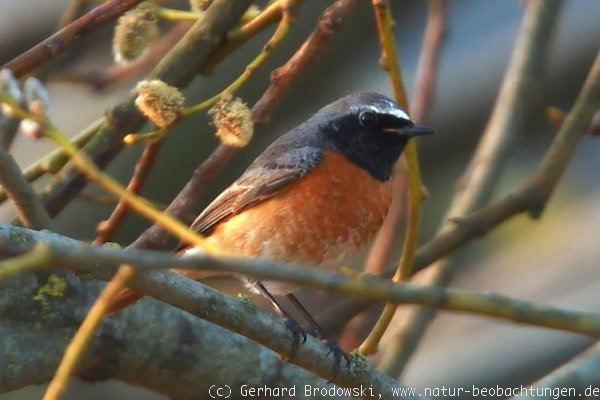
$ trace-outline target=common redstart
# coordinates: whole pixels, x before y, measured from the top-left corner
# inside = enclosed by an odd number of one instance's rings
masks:
[[[392,177],[395,165],[409,139],[416,136],[432,134],[431,128],[414,124],[406,113],[391,99],[381,94],[360,92],[346,96],[323,108],[308,120],[280,137],[261,153],[241,176],[223,192],[200,214],[191,227],[226,252],[238,256],[267,259],[286,264],[311,265],[317,268],[335,270],[362,250],[373,239],[386,217],[392,199]],[[323,339],[317,324],[292,294],[296,288],[288,284],[243,278],[250,289],[266,296],[286,322],[293,335],[293,354],[306,335],[275,299],[272,295],[287,295],[317,330],[317,335]],[[116,302],[113,310],[130,303],[134,295],[123,294]],[[202,271],[181,271],[191,279],[200,279],[206,276]],[[182,254],[194,254],[202,250],[188,247],[182,249]],[[339,353],[340,349],[332,344],[331,350]],[[336,362],[344,355],[336,353]]]

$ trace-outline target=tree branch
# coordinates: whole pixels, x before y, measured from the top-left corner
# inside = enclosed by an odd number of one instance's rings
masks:
[[[147,178],[154,163],[162,142],[158,141],[156,142],[148,143],[145,147],[135,167],[134,172],[126,189],[133,193],[139,193]],[[107,220],[101,221],[97,227],[98,235],[94,244],[102,244],[110,241],[112,237],[129,212],[129,208],[123,200],[120,200]]]
[[[298,75],[319,58],[331,38],[342,25],[353,10],[359,4],[360,0],[337,0],[334,4],[329,7],[322,15],[315,29],[303,44],[290,59],[287,63],[272,72],[271,77],[271,84],[263,95],[253,108],[253,115],[255,123],[266,123],[269,119],[275,104],[287,91],[293,82],[297,79]]]
[[[0,147],[0,183],[4,188],[4,190],[14,203],[21,221],[27,226],[39,229],[48,228],[52,225],[50,217],[44,208],[40,200],[30,184],[23,175],[20,168],[14,159],[7,151]]]
[[[425,195],[420,170],[417,145],[415,139],[409,140],[404,149],[404,158],[406,166],[407,213],[404,241],[399,262],[396,271],[391,280],[396,283],[408,280],[412,274],[414,256],[417,248],[420,224],[421,208]],[[398,59],[394,34],[394,24],[388,0],[372,0],[382,53],[380,63],[383,69],[387,71],[391,84],[396,102],[405,109],[409,108],[408,99]],[[379,318],[364,342],[360,345],[359,350],[365,354],[371,354],[376,352],[381,338],[387,329],[398,307],[392,304],[386,304]],[[384,245],[391,246],[392,242],[380,236],[376,239]],[[377,244],[370,250],[388,254],[390,250],[378,248]],[[400,207],[402,203],[397,199],[391,204],[396,207]],[[396,210],[391,210],[389,215],[394,216],[401,214]],[[399,196],[399,190],[395,190],[394,195]],[[396,234],[391,229],[385,233]],[[397,178],[395,183],[399,184]]]
[[[600,344],[596,344],[584,352],[558,368],[536,382],[530,385],[531,391],[511,398],[511,400],[532,400],[536,399],[549,400],[556,398],[545,393],[553,393],[562,388],[568,391],[573,389],[577,392],[573,397],[569,392],[569,397],[573,398],[578,397],[595,397],[590,393],[586,394],[586,390],[591,388],[596,389],[600,384],[600,375],[597,373],[600,368]],[[544,391],[544,389],[549,389],[549,391]]]
[[[329,384],[303,369],[281,361],[276,353],[246,338],[165,304],[149,299],[105,320],[78,368],[77,375],[82,379],[95,382],[116,379],[163,393],[171,398],[190,400],[207,397],[211,385],[229,385],[238,393],[241,384],[252,382],[255,386],[284,387],[295,386],[301,395],[305,384],[315,388],[331,388]],[[0,343],[0,393],[35,384],[44,384],[50,380],[68,343],[102,286],[96,282],[79,281],[68,274],[58,275],[68,284],[64,294],[58,297],[48,296],[43,297],[44,302],[35,299],[44,280],[42,275],[28,274],[0,284],[0,335],[3,339]],[[321,396],[309,396],[315,400]]]
[[[35,243],[39,242],[49,245],[52,256],[52,265],[95,274],[103,278],[109,278],[115,271],[114,267],[107,268],[106,264],[114,265],[125,264],[133,265],[137,270],[167,269],[171,268],[203,270],[216,270],[234,275],[240,274],[260,279],[286,282],[335,294],[397,304],[416,304],[495,317],[521,323],[569,331],[600,338],[600,313],[571,311],[532,303],[496,294],[478,294],[465,291],[407,284],[394,284],[385,279],[373,277],[350,278],[340,274],[325,272],[309,266],[288,266],[267,261],[204,255],[181,257],[175,257],[168,252],[164,252],[92,246],[60,235],[47,232],[39,232],[0,223],[0,257],[14,256],[30,250]],[[168,271],[150,271],[143,274],[137,274],[131,285],[140,291],[246,336],[244,324],[253,322],[231,317],[230,312],[235,312],[236,308],[216,310],[212,307],[203,310],[199,303],[192,305],[190,296],[198,298],[203,291],[224,301],[229,297],[200,283],[193,294],[195,282]],[[283,354],[289,354],[289,349],[283,351],[259,340],[255,336],[247,336]],[[179,284],[185,287],[186,294],[177,292]],[[21,237],[27,240],[15,241],[11,237]]]
[[[540,216],[547,202],[563,174],[580,140],[588,131],[593,116],[600,106],[600,52],[596,58],[584,85],[572,109],[542,161],[538,170],[531,179],[518,190],[502,199],[454,221],[452,226],[444,232],[437,235],[418,250],[415,260],[415,268],[421,269],[438,259],[450,253],[470,240],[481,236],[488,232],[496,226],[515,215],[526,212],[535,218]]]
[[[116,19],[121,15],[141,2],[143,0],[108,0],[58,31],[35,46],[4,65],[0,69],[7,68],[13,72],[19,78],[45,63],[61,54],[83,36],[88,33]]]

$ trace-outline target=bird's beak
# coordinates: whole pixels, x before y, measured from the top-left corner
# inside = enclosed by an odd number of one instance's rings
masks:
[[[412,125],[414,126],[410,126],[402,128],[399,132],[404,135],[410,137],[429,135],[434,134],[435,132],[432,127],[421,125]]]
[[[401,128],[388,128],[384,130],[395,133],[399,135],[404,136],[411,138],[417,136],[430,135],[436,132],[430,127],[422,125],[413,125],[409,126],[405,126]]]

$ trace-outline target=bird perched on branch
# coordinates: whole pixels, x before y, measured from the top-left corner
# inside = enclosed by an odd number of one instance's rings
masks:
[[[226,252],[238,256],[267,259],[278,262],[334,270],[361,251],[374,237],[384,221],[391,202],[394,166],[408,141],[413,137],[434,133],[430,128],[414,124],[406,113],[391,98],[375,93],[355,93],[326,106],[305,122],[280,137],[263,152],[234,183],[220,195],[200,214],[191,227]],[[319,337],[324,339],[315,321],[293,294],[295,287],[277,282],[264,282],[243,278],[251,289],[265,296],[284,319],[293,336],[292,355],[296,352],[301,341],[306,339],[306,334],[277,301],[274,295],[286,295],[315,328]],[[117,310],[137,299],[139,295],[130,291],[117,298],[112,309]],[[193,280],[206,277],[205,271],[180,271]],[[333,342],[328,342],[336,357],[336,369],[344,354]],[[202,250],[185,246],[180,251],[185,255],[197,253]]]

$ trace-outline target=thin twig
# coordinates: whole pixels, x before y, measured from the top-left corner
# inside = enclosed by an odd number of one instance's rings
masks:
[[[416,141],[412,140],[405,146],[404,157],[406,163],[407,197],[407,220],[403,245],[400,259],[397,270],[392,278],[392,282],[401,282],[409,279],[412,272],[412,265],[414,256],[418,243],[419,226],[422,203],[425,197],[421,178]],[[387,0],[372,0],[373,8],[374,8],[382,54],[381,61],[382,68],[388,72],[396,101],[401,107],[408,109],[408,99],[398,59],[393,29],[394,25],[390,8]],[[380,317],[368,336],[359,347],[359,351],[366,355],[376,352],[381,338],[389,326],[397,307],[387,303]],[[391,240],[386,242],[391,246]],[[401,204],[397,200],[395,205]]]
[[[420,55],[415,86],[415,92],[411,109],[413,118],[418,122],[423,124],[427,123],[430,110],[434,97],[434,90],[441,51],[446,28],[446,12],[447,4],[446,0],[431,0],[429,3],[429,11],[425,33],[423,48]],[[386,361],[393,358],[389,355],[390,351],[386,351],[381,365],[385,365]],[[399,225],[400,220],[396,220],[395,224]],[[375,246],[373,250],[378,250]]]
[[[419,59],[415,81],[415,89],[414,96],[411,100],[411,114],[412,118],[421,124],[427,124],[429,121],[429,117],[435,97],[435,89],[438,75],[439,63],[445,38],[447,21],[446,22],[448,4],[448,0],[429,0],[429,10],[423,43],[423,47]]]
[[[143,0],[108,0],[76,20],[72,22],[19,56],[7,63],[2,68],[8,68],[18,77],[25,75],[40,66],[61,54],[78,40],[90,32],[116,19],[121,15],[141,2]]]
[[[69,158],[63,150],[58,148],[29,166],[23,170],[23,174],[28,182],[33,182],[42,176],[47,173],[57,173],[67,162]],[[104,119],[102,118],[89,126],[72,138],[72,143],[79,148],[89,141]],[[7,192],[0,188],[0,205],[8,198]]]
[[[413,120],[421,124],[427,124],[432,102],[434,98],[434,90],[436,83],[438,66],[445,33],[447,0],[429,0],[429,10],[422,49],[420,54],[416,77],[414,97],[411,101],[411,115]],[[379,276],[391,261],[392,247],[400,234],[405,210],[404,206],[406,189],[403,176],[399,176],[394,184],[395,188],[393,200],[386,218],[369,253],[365,268],[366,272]],[[347,312],[356,311],[357,307],[351,307]],[[387,310],[387,315],[391,315],[391,310]],[[366,324],[368,319],[364,318]],[[362,304],[359,308],[365,307]]]
[[[131,267],[127,265],[123,265],[100,294],[87,314],[67,348],[64,355],[54,376],[47,388],[42,400],[57,400],[61,398],[65,391],[81,356],[93,338],[95,332],[102,321],[112,300],[127,284],[135,274],[135,270]]]
[[[12,156],[0,146],[0,183],[4,188],[4,190],[11,199],[15,206],[20,219],[27,226],[39,229],[49,228],[51,225],[51,219],[31,185],[23,175],[20,168]]]
[[[42,267],[46,267],[51,259],[50,247],[42,243],[37,243],[32,250],[21,255],[0,262],[0,282],[11,278],[23,273],[32,271]]]
[[[135,167],[134,173],[126,189],[132,193],[139,193],[145,182],[148,176],[160,149],[162,141],[156,141],[146,145]],[[94,243],[97,244],[102,244],[111,240],[115,232],[124,220],[130,209],[125,202],[120,200],[107,220],[100,222],[97,227],[98,235]]]
[[[166,213],[180,219],[194,211],[198,201],[205,192],[209,184],[216,175],[226,166],[236,150],[235,148],[221,144],[217,148],[193,173],[190,179],[185,186],[165,210]],[[171,236],[169,231],[157,224],[155,224],[145,231],[132,243],[131,247],[152,249],[157,248],[163,249],[168,247],[168,241]]]
[[[316,28],[286,64],[272,72],[271,77],[271,84],[267,90],[255,105],[253,110],[254,119],[255,123],[266,123],[269,119],[274,106],[289,88],[296,79],[298,75],[317,60],[332,37],[340,28],[352,11],[361,2],[358,0],[338,0],[325,11],[324,11]]]

